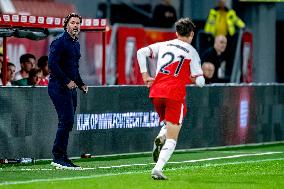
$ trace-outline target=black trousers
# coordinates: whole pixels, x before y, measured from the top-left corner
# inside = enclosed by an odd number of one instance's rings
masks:
[[[67,86],[63,86],[57,81],[52,81],[52,79],[49,83],[48,88],[48,93],[55,107],[56,111],[58,115],[58,127],[53,147],[52,152],[54,159],[67,158],[67,149],[69,137],[69,134],[72,129],[74,122],[74,115],[76,110],[77,102],[77,93],[75,89],[73,90],[68,89]]]

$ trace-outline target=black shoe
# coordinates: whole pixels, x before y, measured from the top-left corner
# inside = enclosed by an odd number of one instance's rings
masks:
[[[80,167],[75,165],[71,162],[72,163],[68,162],[62,158],[59,159],[54,159],[51,163],[51,165],[55,167],[56,169],[60,169],[75,170],[79,170],[82,168]]]
[[[82,168],[79,166],[74,164],[71,160],[67,158],[67,159],[64,160],[72,166],[76,168]]]

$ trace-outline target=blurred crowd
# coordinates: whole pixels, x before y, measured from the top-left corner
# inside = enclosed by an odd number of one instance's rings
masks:
[[[245,27],[245,23],[239,18],[234,10],[227,7],[226,4],[226,0],[218,0],[216,7],[210,9],[204,29],[204,32],[214,38],[214,42],[213,46],[207,48],[200,52],[201,56],[202,67],[207,84],[214,83],[225,83],[230,82],[230,76],[232,71],[234,55],[235,55],[236,43],[235,39],[237,34],[237,29],[242,29]]]
[[[8,58],[7,59],[7,67],[6,82],[7,80],[6,86],[47,86],[48,84],[49,79],[48,62],[48,56],[41,56],[37,61],[36,58],[33,54],[27,53],[22,55],[21,55],[19,59],[20,65],[20,69],[17,73],[16,71],[17,69],[14,63],[10,62]],[[1,72],[3,64],[4,56],[3,58],[3,53],[0,52],[0,85],[3,85],[3,75]]]
[[[240,19],[235,11],[228,6],[228,1],[224,0],[216,0],[215,5],[217,6],[210,8],[205,24],[195,32],[196,38],[199,38],[199,44],[193,45],[197,47],[201,60],[202,67],[207,84],[214,83],[226,83],[230,82],[235,55],[239,29],[245,29],[245,23]],[[146,7],[138,7],[142,10],[151,12],[147,18],[139,20],[135,18],[140,15],[130,14],[134,15],[126,21],[127,22],[139,23],[145,26],[164,28],[173,28],[174,24],[177,20],[177,14],[171,0],[161,0],[153,9]],[[110,18],[111,23],[124,23],[125,20],[119,17],[127,12],[123,13],[113,10],[123,9],[123,7],[116,7],[113,5],[112,14]],[[98,17],[106,17],[106,3],[101,3],[98,8]],[[205,35],[198,35],[201,30]]]
[[[230,77],[232,70],[234,54],[235,54],[236,34],[238,33],[238,29],[242,29],[245,27],[245,23],[239,18],[234,10],[227,7],[226,0],[216,0],[216,7],[210,9],[203,31],[208,35],[205,38],[211,37],[214,42],[212,44],[205,40],[206,48],[197,49],[200,55],[202,67],[207,84],[214,83],[225,83],[230,82]],[[20,68],[15,68],[18,64],[14,64],[8,60],[7,69],[7,87],[12,85],[17,86],[44,86],[48,85],[49,76],[48,67],[48,56],[43,56],[36,60],[36,57],[32,54],[28,53],[20,56],[19,58]],[[170,0],[161,0],[153,9],[151,16],[151,25],[156,27],[165,28],[172,28],[177,19],[177,14],[175,9]],[[102,6],[106,4],[101,4],[98,9],[99,17],[106,17],[106,7]],[[3,76],[1,73],[3,62],[3,55],[0,51],[0,85],[3,85]],[[16,70],[20,70],[17,73]]]

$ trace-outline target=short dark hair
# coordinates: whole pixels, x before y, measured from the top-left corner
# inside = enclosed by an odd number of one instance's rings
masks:
[[[48,59],[48,56],[41,56],[38,60],[37,66],[42,69],[43,68],[49,63],[47,63]]]
[[[29,77],[27,79],[28,85],[33,85],[37,84],[33,82],[33,77],[35,77],[38,73],[42,72],[42,70],[38,68],[32,68],[29,73]]]
[[[29,73],[29,78],[35,77],[37,74],[38,73],[42,72],[42,70],[38,68],[32,68]]]
[[[20,59],[20,63],[28,62],[30,57],[31,58],[32,58],[36,60],[35,56],[33,54],[27,53],[22,55],[21,55]]]
[[[67,28],[67,25],[69,21],[72,17],[76,17],[80,19],[80,25],[82,22],[82,17],[79,15],[75,13],[72,13],[70,14],[65,17],[63,27],[66,32]]]
[[[11,66],[16,67],[15,64],[14,64],[10,62],[8,62],[7,65],[7,67]]]
[[[195,30],[195,26],[191,19],[190,19],[186,17],[187,18],[182,18],[180,19],[175,23],[175,27],[177,32],[180,36],[184,36],[188,37],[191,33],[192,32]]]

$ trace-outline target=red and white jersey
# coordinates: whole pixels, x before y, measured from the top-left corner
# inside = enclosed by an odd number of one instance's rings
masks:
[[[155,97],[168,98],[173,99],[179,101],[184,101],[186,94],[186,85],[189,81],[190,77],[195,77],[202,76],[203,72],[201,68],[201,63],[200,58],[195,48],[191,45],[178,39],[156,43],[148,46],[151,52],[150,58],[157,57],[157,67],[155,80],[152,85],[150,89],[150,93],[149,97]]]

